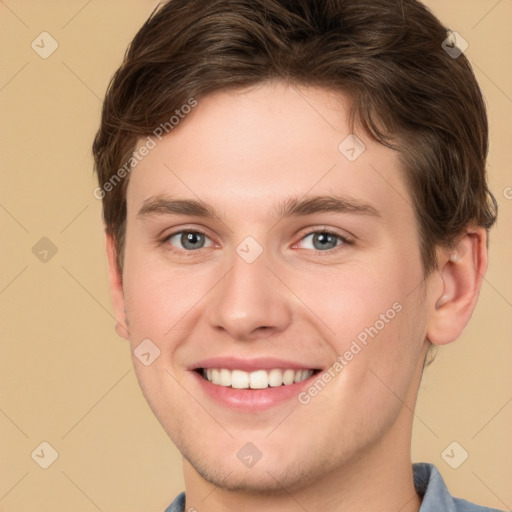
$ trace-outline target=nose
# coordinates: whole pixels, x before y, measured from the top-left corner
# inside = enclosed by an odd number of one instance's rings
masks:
[[[290,324],[292,319],[292,304],[290,292],[276,276],[276,270],[268,268],[268,262],[263,254],[254,262],[248,263],[235,254],[232,267],[216,288],[212,297],[211,306],[208,312],[210,326],[217,330],[223,331],[238,340],[248,340],[266,337],[285,330]]]

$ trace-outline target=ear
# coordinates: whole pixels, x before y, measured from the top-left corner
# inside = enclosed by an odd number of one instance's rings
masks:
[[[129,333],[127,325],[122,277],[117,265],[117,253],[114,239],[112,235],[106,233],[106,249],[109,278],[109,286],[116,319],[116,324],[115,328],[118,335],[128,340],[129,340]]]
[[[487,267],[487,234],[484,228],[476,228],[468,231],[460,240],[456,247],[442,251],[438,258],[441,281],[441,285],[434,297],[435,306],[428,323],[427,337],[434,345],[444,345],[456,340],[461,334],[469,320],[475,308],[481,286]]]

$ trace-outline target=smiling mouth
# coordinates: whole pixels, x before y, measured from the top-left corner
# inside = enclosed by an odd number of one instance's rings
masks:
[[[316,369],[273,369],[267,370],[263,369],[250,372],[236,369],[232,370],[224,368],[198,368],[196,371],[206,380],[215,385],[236,389],[264,389],[290,385],[304,381],[320,371]]]

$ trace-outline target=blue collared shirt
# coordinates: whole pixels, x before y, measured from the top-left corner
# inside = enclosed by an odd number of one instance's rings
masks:
[[[458,498],[453,498],[450,494],[442,477],[434,465],[425,463],[413,464],[414,483],[417,492],[423,499],[419,512],[501,512],[497,509],[480,506]],[[185,494],[184,492],[177,496],[173,502],[164,512],[185,512]]]

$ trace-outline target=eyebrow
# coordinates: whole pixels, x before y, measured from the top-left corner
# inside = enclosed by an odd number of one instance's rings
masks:
[[[174,214],[181,215],[186,215],[210,218],[219,218],[219,216],[211,206],[199,200],[179,199],[175,199],[163,196],[155,196],[149,198],[144,201],[142,206],[137,214],[137,217],[145,217],[157,215],[170,215]]]
[[[296,198],[290,198],[277,208],[277,215],[282,218],[292,216],[302,216],[325,212],[340,213],[348,213],[381,217],[380,213],[374,206],[351,197],[325,196],[316,196],[304,199]]]
[[[346,213],[378,217],[382,215],[374,206],[351,197],[325,196],[316,196],[307,198],[290,198],[275,207],[276,215],[280,218],[312,215],[325,212],[340,213]],[[158,215],[185,215],[216,219],[220,220],[220,216],[214,208],[200,200],[184,199],[175,199],[164,196],[154,196],[145,200],[137,215],[140,218]]]

